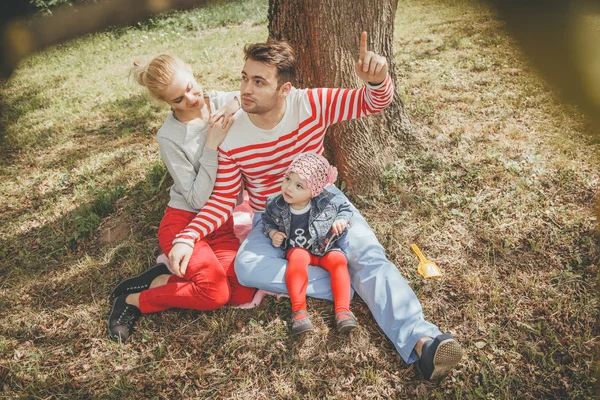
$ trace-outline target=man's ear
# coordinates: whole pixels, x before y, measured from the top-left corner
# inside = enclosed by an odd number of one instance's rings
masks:
[[[291,82],[287,82],[283,84],[282,84],[279,89],[279,93],[280,97],[287,97],[289,94],[291,90],[292,86]]]

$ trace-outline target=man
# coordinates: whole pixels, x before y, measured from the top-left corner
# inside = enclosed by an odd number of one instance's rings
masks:
[[[174,272],[184,271],[195,242],[215,230],[230,217],[243,184],[248,192],[251,205],[255,213],[252,231],[242,245],[236,259],[235,270],[242,285],[282,293],[287,291],[285,280],[286,261],[281,249],[273,247],[270,239],[263,235],[261,218],[266,198],[279,192],[284,173],[294,157],[303,152],[323,153],[323,140],[327,127],[336,122],[362,117],[381,111],[391,103],[393,96],[393,84],[388,74],[386,58],[367,50],[367,33],[362,32],[355,73],[367,85],[359,89],[311,89],[299,90],[292,87],[295,70],[295,55],[287,43],[274,41],[247,45],[240,92],[243,112],[238,115],[219,151],[219,166],[212,197],[189,226],[176,237],[169,259]],[[396,267],[386,258],[384,250],[360,213],[352,206],[354,214],[348,234],[339,244],[348,256],[352,287],[369,307],[375,319],[408,364],[416,362],[425,379],[439,379],[455,367],[462,357],[462,349],[450,334],[442,334],[436,326],[424,320],[419,301]],[[332,299],[328,273],[320,268],[309,267],[308,296]],[[330,191],[340,194],[338,188],[332,187]]]

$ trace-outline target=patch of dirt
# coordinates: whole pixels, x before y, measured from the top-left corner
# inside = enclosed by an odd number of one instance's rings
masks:
[[[131,232],[131,224],[124,215],[113,215],[108,217],[104,220],[99,228],[100,233],[99,240],[101,244],[109,244],[125,240]]]

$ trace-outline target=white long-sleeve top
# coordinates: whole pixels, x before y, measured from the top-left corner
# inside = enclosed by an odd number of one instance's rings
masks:
[[[205,205],[211,194],[216,180],[218,163],[218,152],[204,148],[206,142],[208,130],[208,123],[200,126],[191,126],[178,121],[170,111],[168,116],[156,135],[161,157],[167,168],[174,182],[170,190],[170,200],[168,204],[171,207],[196,213]],[[239,92],[228,92],[208,91],[207,94],[213,111],[230,101],[235,97],[239,96]]]

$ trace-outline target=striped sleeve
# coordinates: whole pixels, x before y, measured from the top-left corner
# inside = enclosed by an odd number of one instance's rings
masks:
[[[225,151],[219,148],[219,155],[217,175],[212,194],[204,206],[186,228],[177,235],[172,244],[179,243],[185,243],[191,246],[211,233],[215,231],[230,218],[237,203],[238,197],[241,190],[241,172],[238,165],[234,162]]]
[[[343,89],[339,88],[315,89],[308,93],[314,114],[319,116],[318,120],[326,127],[338,122],[362,117],[374,114],[383,110],[392,102],[394,93],[394,86],[391,78],[389,74],[381,84],[375,85],[368,84],[362,88],[356,89]]]

